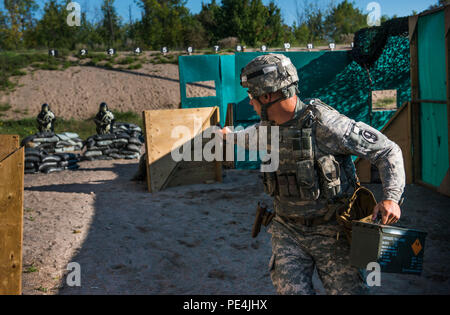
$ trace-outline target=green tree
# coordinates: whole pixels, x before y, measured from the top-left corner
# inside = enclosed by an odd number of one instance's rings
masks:
[[[167,46],[176,48],[180,48],[184,43],[183,32],[185,29],[183,25],[183,20],[190,16],[190,11],[185,7],[186,1],[180,0],[140,0],[139,4],[143,11],[143,15],[140,25],[140,37],[143,42],[154,49],[158,49],[162,46]]]
[[[33,16],[38,8],[38,6],[34,0],[4,0],[4,6],[7,12],[7,18],[5,22],[8,26],[9,40],[16,49],[24,45],[24,35],[33,28],[34,20]]]
[[[76,35],[78,27],[70,27],[67,23],[68,12],[66,8],[70,0],[66,0],[65,3],[58,3],[57,0],[49,0],[44,7],[44,13],[41,19],[37,24],[35,32],[37,41],[39,46],[44,46],[50,48],[61,48],[74,49],[76,42]]]
[[[208,41],[210,45],[214,45],[218,43],[217,42],[225,37],[222,27],[221,27],[223,19],[223,12],[221,6],[217,4],[216,0],[212,0],[212,2],[207,4],[202,2],[202,8],[200,12],[196,17],[199,22],[201,23]]]
[[[121,19],[118,15],[116,10],[114,6],[114,0],[103,0],[101,7],[102,19],[99,26],[98,31],[104,41],[104,43],[110,46],[114,46],[116,44],[116,40],[121,37]]]
[[[362,13],[358,8],[356,8],[354,3],[345,0],[336,6],[331,9],[329,14],[324,21],[326,32],[328,39],[332,39],[337,42],[345,35],[354,33],[360,29],[365,27],[367,23],[367,16]]]

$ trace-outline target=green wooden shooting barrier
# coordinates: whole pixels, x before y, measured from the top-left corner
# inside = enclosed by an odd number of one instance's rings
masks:
[[[418,61],[419,87],[420,99],[429,100],[445,101],[447,99],[446,88],[446,76],[445,35],[444,33],[445,29],[444,10],[439,12],[419,17],[418,22]],[[443,180],[449,167],[448,138],[447,104],[422,103],[420,113],[421,132],[422,178],[423,181],[434,186],[439,186]]]

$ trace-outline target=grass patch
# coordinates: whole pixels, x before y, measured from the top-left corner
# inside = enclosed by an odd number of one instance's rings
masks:
[[[179,54],[165,55],[167,56],[160,54],[152,58],[150,61],[150,63],[157,64],[177,64],[178,66],[178,57],[181,55]]]
[[[138,64],[130,65],[127,69],[131,70],[135,70],[140,69],[143,67],[142,63],[136,63]]]
[[[72,119],[66,120],[57,118],[55,125],[55,133],[74,132],[78,134],[82,139],[86,139],[96,133],[96,126],[93,120],[94,116],[84,120],[78,120]],[[37,123],[35,118],[25,118],[18,120],[0,120],[0,134],[10,134],[19,135],[21,139],[38,132]],[[119,112],[113,111],[113,113],[117,122],[126,122],[135,124],[143,128],[143,123],[141,115],[131,111],[125,112]]]
[[[30,273],[38,272],[39,271],[37,267],[36,269],[36,267],[32,265],[32,266],[29,267],[23,272],[27,274]]]
[[[0,104],[0,112],[5,112],[11,109],[11,105],[7,104]]]
[[[35,52],[29,53],[1,52],[0,55],[0,90],[11,90],[17,85],[8,79],[13,76],[19,76],[27,74],[21,69],[23,69],[31,65],[36,68],[54,69],[56,65],[61,64],[63,58],[61,57],[56,58],[50,57],[47,54]]]
[[[46,293],[48,292],[48,289],[44,287],[40,286],[41,287],[34,289],[41,292]]]

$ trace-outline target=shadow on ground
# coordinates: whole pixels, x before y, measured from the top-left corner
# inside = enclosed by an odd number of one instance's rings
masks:
[[[144,185],[129,181],[137,169],[137,163],[103,163],[74,173],[73,179],[51,185],[39,185],[26,188],[26,192],[34,192],[44,196],[53,192],[65,195],[94,196],[92,212],[83,228],[84,238],[74,245],[77,249],[64,260],[64,267],[70,262],[78,262],[81,267],[81,287],[68,287],[64,275],[60,282],[58,294],[275,294],[267,267],[270,256],[270,236],[263,231],[255,241],[250,235],[257,201],[270,201],[263,194],[257,171],[225,171],[226,176],[223,183],[172,188],[165,191],[152,194],[147,193]],[[450,199],[419,186],[409,185],[406,190],[406,196],[401,224],[428,232],[425,248],[424,272],[422,276],[389,274],[382,274],[382,287],[373,289],[375,294],[448,294],[450,290],[449,274],[450,270],[450,233],[448,227],[450,223]],[[381,185],[370,185],[379,200],[381,196]],[[69,206],[60,212],[80,210]]]

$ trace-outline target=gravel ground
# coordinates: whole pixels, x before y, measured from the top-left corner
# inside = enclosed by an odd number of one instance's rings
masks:
[[[81,170],[74,172],[67,171],[46,175],[25,175],[24,267],[23,294],[275,294],[267,267],[270,256],[270,236],[263,231],[256,240],[250,237],[257,200],[271,201],[262,193],[258,172],[227,170],[223,183],[172,188],[155,194],[146,193],[145,185],[129,181],[137,169],[137,161],[96,161],[81,163]],[[449,243],[450,199],[419,186],[411,185],[407,187],[401,224],[428,232],[425,251],[424,272],[421,276],[390,274],[382,274],[382,286],[373,291],[378,294],[448,294],[450,290],[449,270],[450,256]],[[66,267],[72,261],[81,265],[81,287],[72,288],[66,285]],[[381,185],[371,185],[379,200],[381,191]],[[316,279],[317,293],[323,293],[320,282]]]

